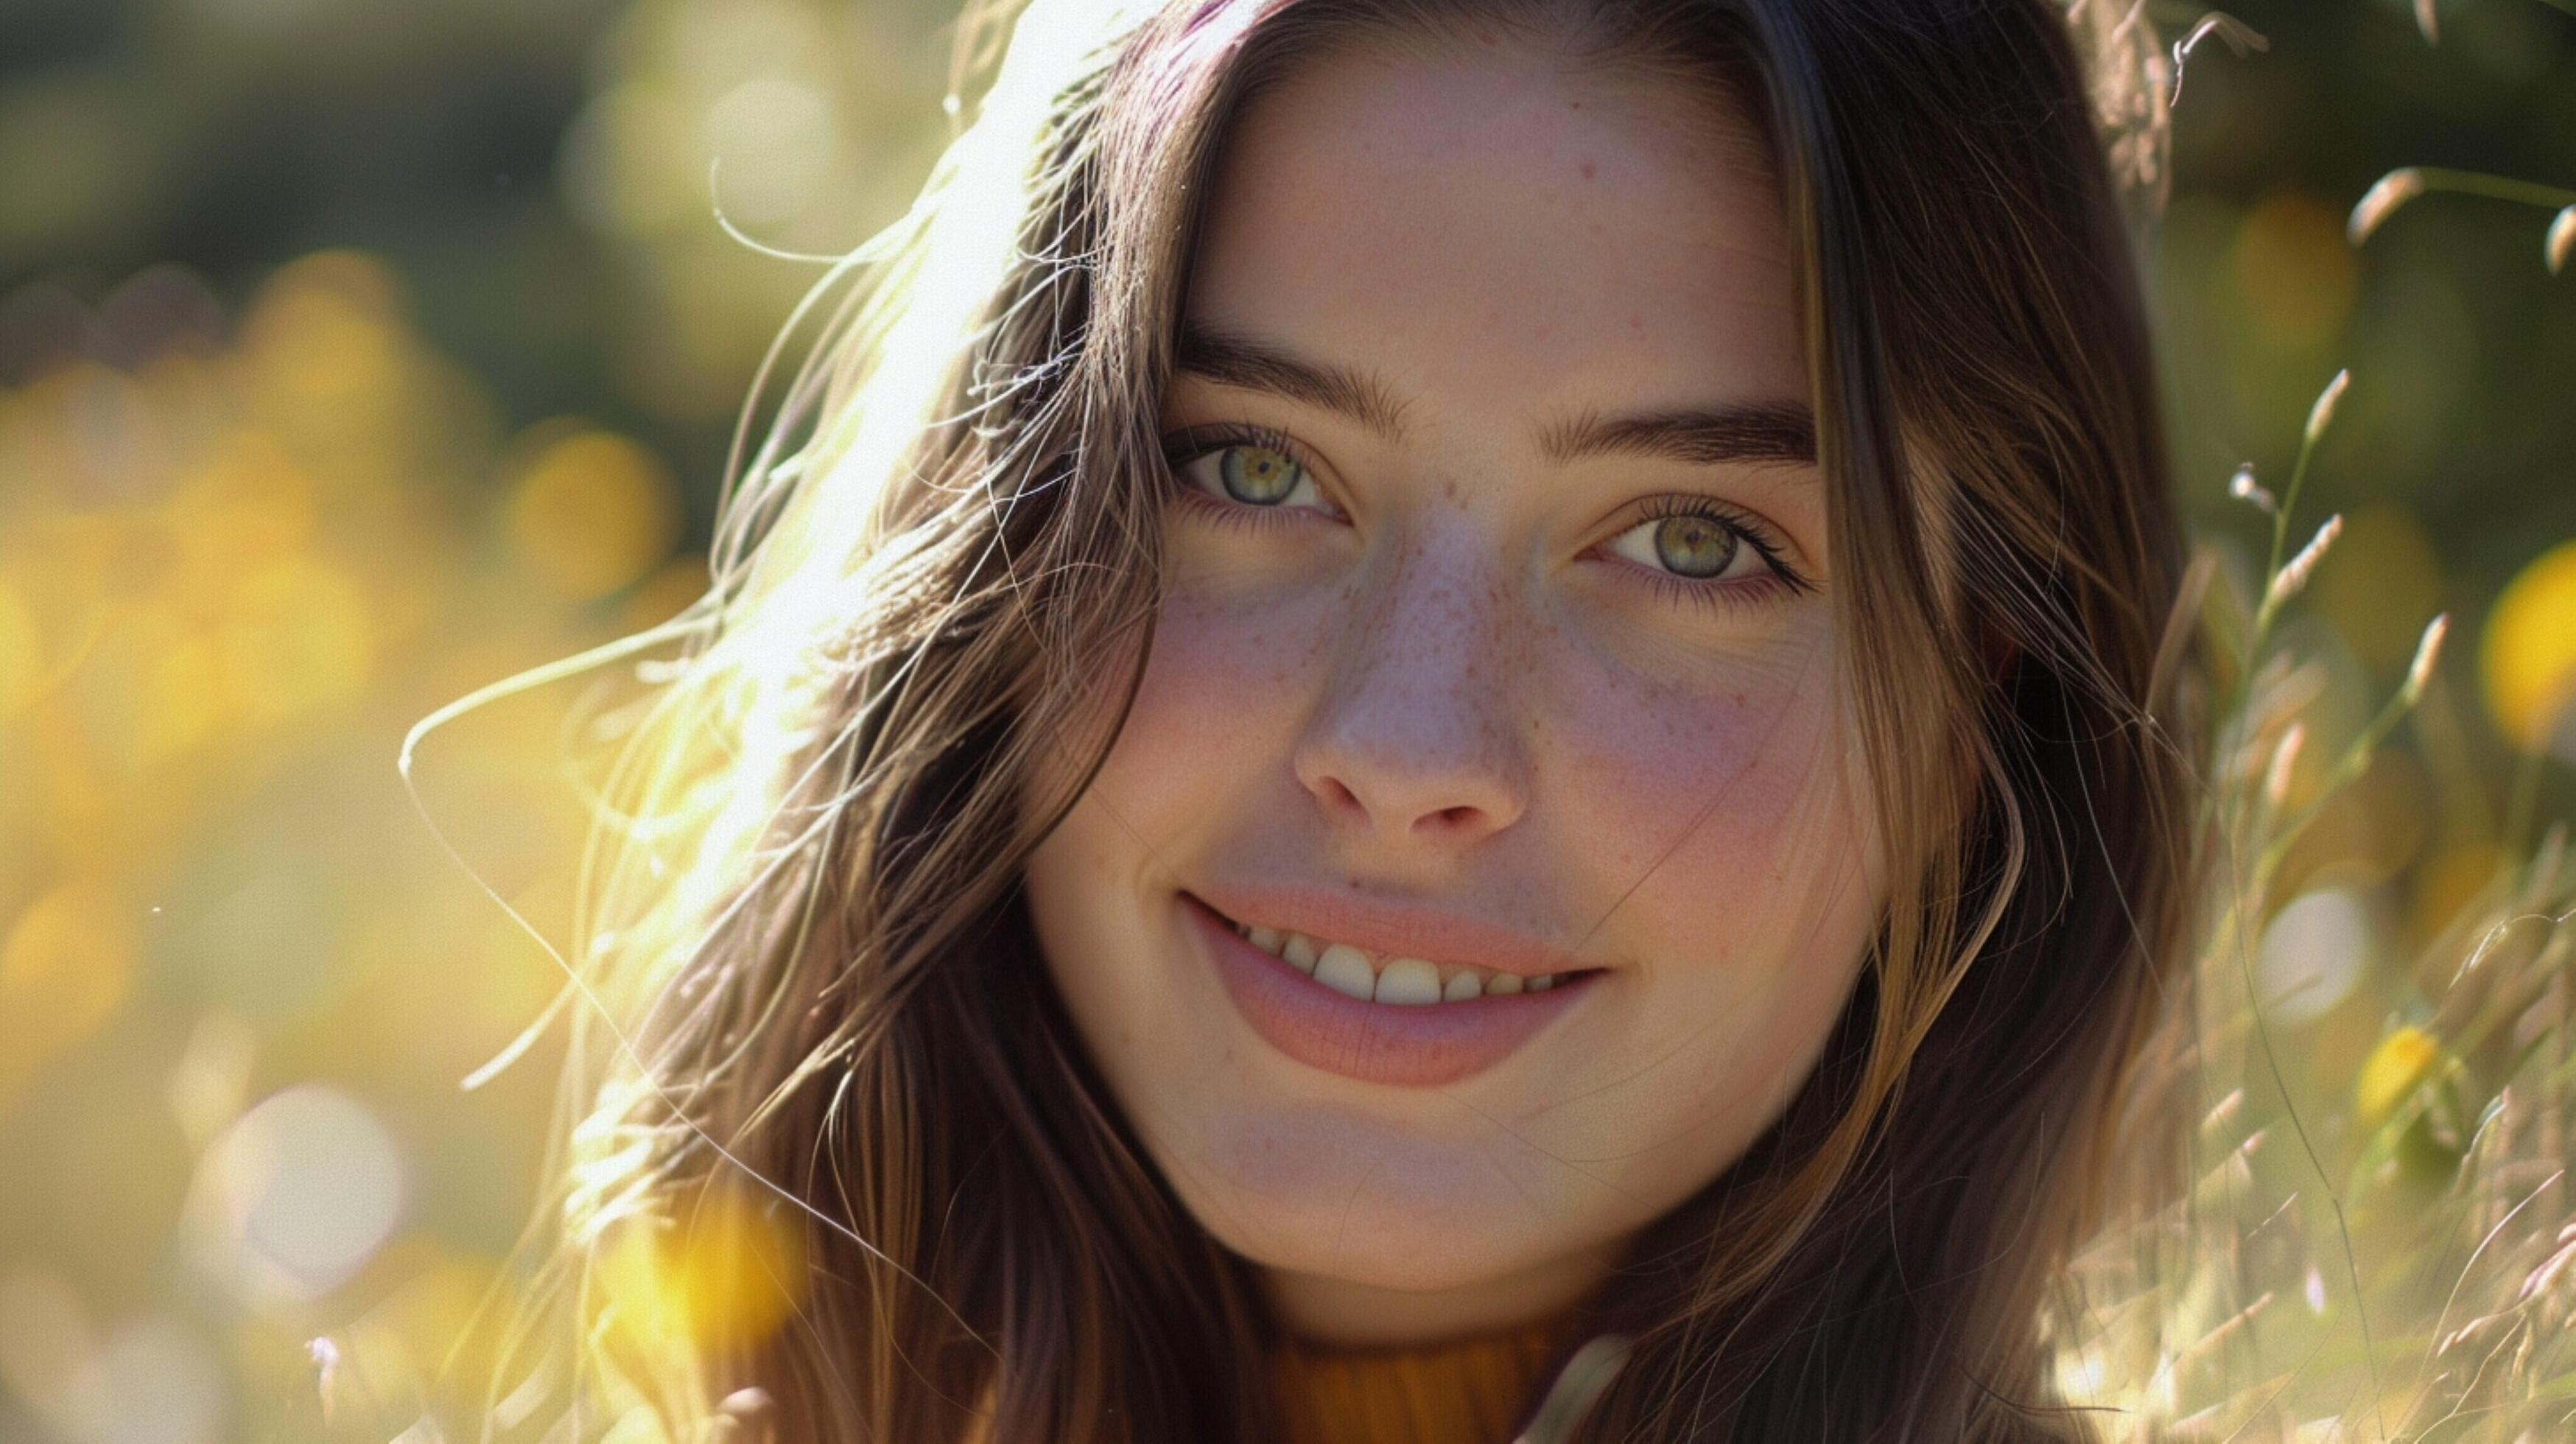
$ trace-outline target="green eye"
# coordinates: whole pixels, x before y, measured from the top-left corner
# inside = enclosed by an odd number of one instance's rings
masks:
[[[1238,443],[1223,448],[1218,457],[1219,477],[1228,495],[1239,502],[1265,506],[1275,505],[1291,495],[1303,475],[1303,468],[1288,456],[1272,448]]]
[[[1653,540],[1656,556],[1663,566],[1680,576],[1699,579],[1721,576],[1733,562],[1742,544],[1736,532],[1704,516],[1684,514],[1665,517],[1654,527]]]

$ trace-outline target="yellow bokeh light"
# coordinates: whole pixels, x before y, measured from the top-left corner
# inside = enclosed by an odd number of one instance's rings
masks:
[[[331,1339],[339,1364],[332,1372],[333,1401],[343,1408],[398,1406],[438,1391],[469,1395],[487,1383],[500,1359],[501,1333],[515,1306],[515,1297],[489,1259],[456,1251],[423,1234],[400,1237],[387,1247],[403,1270],[402,1283]]]
[[[220,719],[221,667],[214,645],[201,635],[181,635],[155,656],[143,690],[151,711],[139,738],[142,760],[148,765],[157,764],[188,752],[209,736]]]
[[[103,885],[79,882],[60,885],[38,896],[10,926],[0,947],[0,1099],[48,1056],[96,1029],[123,1004],[133,977],[137,950],[136,928],[123,901]]]
[[[41,513],[24,523],[13,523],[0,537],[13,544],[5,564],[6,575],[44,647],[48,677],[58,682],[101,637],[118,607],[110,574],[126,547],[119,541],[139,524],[128,517]]]
[[[585,600],[605,595],[640,580],[668,555],[680,529],[673,478],[653,454],[632,440],[604,431],[580,430],[546,443],[527,464],[509,504],[509,532],[521,553],[540,576],[565,594]]]
[[[402,380],[401,285],[381,260],[355,251],[326,251],[302,258],[280,269],[263,288],[242,323],[243,347],[260,405],[276,411],[314,413],[355,401],[375,401],[399,389]]]
[[[2344,237],[2342,216],[2306,194],[2287,190],[2264,199],[2245,215],[2230,258],[2241,302],[2262,336],[2280,349],[2311,349],[2333,339],[2350,315],[2357,289],[2356,267]]]
[[[2419,941],[2429,940],[2455,921],[2497,878],[2512,870],[2513,859],[2505,848],[2489,839],[2455,845],[2425,860],[2417,873],[2410,909],[2410,934]],[[2437,967],[2446,970],[2457,963],[2455,959],[2436,959]]]
[[[708,584],[702,557],[673,555],[686,516],[677,482],[648,448],[587,421],[565,418],[528,434],[497,478],[491,455],[497,409],[412,329],[402,281],[382,260],[343,250],[283,265],[233,326],[133,370],[92,362],[56,365],[22,385],[0,385],[0,1112],[32,1131],[24,1170],[80,1204],[57,1256],[133,1298],[173,1242],[192,1155],[225,1146],[254,1076],[360,1074],[379,1090],[451,1086],[545,1006],[562,980],[556,965],[477,895],[466,915],[406,901],[459,885],[447,862],[412,833],[323,844],[310,922],[340,937],[308,1022],[203,1029],[175,1061],[155,1029],[120,1024],[167,1008],[145,963],[164,923],[194,939],[207,907],[232,908],[228,868],[329,818],[338,794],[295,786],[305,762],[390,746],[383,723],[681,609]],[[338,1339],[340,1402],[356,1411],[373,1381],[391,1411],[419,1410],[443,1363],[460,1389],[491,1373],[485,1333],[509,1323],[519,1300],[506,1282],[479,1319],[496,1261],[479,1253],[388,1260],[377,1230],[409,1197],[398,1174],[355,1214],[341,1149],[328,1188],[243,1193],[234,1254],[268,1297],[301,1301],[289,1349],[307,1403],[317,1385],[301,1346],[316,1331]],[[801,1238],[738,1198],[719,1198],[679,1230],[611,1233],[602,1260],[628,1338],[678,1347],[769,1333],[803,1298]],[[549,713],[492,707],[432,746],[423,774],[433,794],[486,749],[505,762],[476,813],[474,856],[559,939],[570,907],[538,880],[580,853],[578,789],[548,808],[534,794],[563,780]],[[352,1279],[406,1278],[353,1324],[354,1282],[326,1306],[305,1296],[356,1266]],[[287,1160],[312,1129],[302,1121],[235,1151]],[[255,929],[246,967],[219,985],[270,996]],[[485,1183],[443,1181],[443,1197],[470,1196]],[[387,802],[400,798],[390,767],[378,773]],[[300,988],[285,960],[276,994]]]
[[[665,565],[637,586],[621,608],[621,625],[629,631],[641,631],[670,620],[707,592],[711,579],[705,557],[693,555],[678,558]]]
[[[2443,572],[2433,543],[2416,517],[2403,506],[2379,503],[2346,514],[2344,527],[2316,575],[2311,596],[2363,661],[2382,669],[2401,668],[2410,660],[2426,623],[2441,607]]]
[[[5,721],[31,706],[44,685],[44,650],[34,613],[5,575],[0,575],[0,721]]]
[[[2543,554],[2522,570],[2501,593],[2486,622],[2481,653],[2481,676],[2490,711],[2508,738],[2531,753],[2549,750],[2560,738],[2571,702],[2576,702],[2576,542],[2566,542]]]
[[[727,1348],[755,1344],[770,1333],[803,1297],[804,1264],[800,1242],[777,1211],[733,1189],[716,1189],[674,1226],[632,1219],[615,1227],[601,1253],[597,1281],[612,1324],[647,1350]]]
[[[2388,1117],[2420,1083],[2441,1054],[2438,1043],[2419,1027],[2401,1026],[2382,1038],[2360,1070],[2355,1087],[2356,1110],[2365,1124],[2373,1124]]]
[[[168,846],[181,839],[196,819],[195,809],[221,780],[218,769],[187,763],[217,756],[209,750],[194,751],[173,766],[142,767],[134,746],[143,732],[130,728],[124,737],[94,735],[85,722],[85,708],[59,697],[32,710],[1,745],[23,745],[31,784],[24,801],[33,805],[1,825],[21,826],[65,873],[104,878],[132,878],[169,860]],[[74,685],[87,680],[75,673]]]
[[[372,643],[365,599],[356,582],[340,569],[313,558],[291,557],[264,567],[245,578],[229,602],[220,640],[220,664],[226,698],[243,715],[272,720],[354,697],[367,680],[372,660]]]
[[[99,1344],[89,1304],[69,1279],[31,1262],[17,1262],[0,1275],[0,1383],[5,1383],[18,1397],[59,1422],[68,1414],[83,1371],[91,1365]]]
[[[217,720],[216,661],[212,646],[182,619],[164,608],[147,605],[132,608],[107,630],[71,680],[70,691],[78,701],[83,730],[93,745],[92,754],[112,780],[122,783],[189,750],[207,737]]]
[[[109,627],[72,675],[69,688],[91,755],[111,780],[123,784],[204,741],[216,722],[213,649],[181,618],[158,606],[134,606]]]
[[[240,429],[223,438],[206,465],[185,480],[170,503],[169,519],[184,566],[178,585],[193,594],[212,594],[247,570],[291,555],[307,544],[316,529],[315,481],[272,436],[263,431]]]

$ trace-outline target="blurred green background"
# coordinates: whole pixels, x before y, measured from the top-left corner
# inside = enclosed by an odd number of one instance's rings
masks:
[[[423,1386],[526,1219],[556,1057],[546,1044],[475,1092],[457,1085],[538,1014],[557,969],[436,845],[393,768],[407,726],[470,688],[669,616],[695,595],[728,435],[763,349],[820,267],[758,255],[714,218],[789,252],[846,251],[903,210],[945,137],[950,7],[897,0],[0,0],[0,1440],[356,1437],[381,1422],[323,1397],[404,1398]],[[2289,625],[2320,666],[2319,725],[2356,729],[2404,670],[2427,618],[2449,611],[2453,643],[2415,721],[2303,841],[2260,965],[2318,1078],[2348,1078],[2387,1022],[2359,956],[2401,960],[2576,790],[2576,278],[2542,264],[2549,209],[2441,194],[2413,202],[2356,249],[2345,216],[2381,173],[2424,163],[2576,187],[2576,15],[2547,0],[2443,0],[2436,47],[2388,0],[2266,0],[2233,10],[2271,43],[2263,54],[2196,53],[2176,115],[2173,197],[2151,272],[2166,342],[2179,478],[2196,522],[2244,577],[2257,572],[2269,522],[2226,490],[2241,462],[2278,490],[2312,398],[2339,367],[2354,379],[2292,523],[2294,545],[2332,510],[2347,524]],[[424,749],[422,794],[492,887],[537,918],[561,916],[581,824],[546,708],[501,706]],[[2152,12],[2170,36],[2199,13]]]

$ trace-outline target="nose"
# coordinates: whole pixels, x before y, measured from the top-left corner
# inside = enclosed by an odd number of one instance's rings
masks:
[[[1472,564],[1441,566],[1417,553],[1387,587],[1357,589],[1340,613],[1329,681],[1292,754],[1294,771],[1336,830],[1392,845],[1457,850],[1508,827],[1526,810],[1530,788],[1528,753],[1522,739],[1529,678],[1509,657],[1510,605],[1490,578],[1474,578]]]

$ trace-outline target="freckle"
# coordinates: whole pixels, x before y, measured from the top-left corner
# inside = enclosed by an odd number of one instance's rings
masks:
[[[1581,164],[1580,168],[1582,177],[1588,181],[1594,179],[1596,174],[1596,163],[1591,159],[1587,158]],[[1579,102],[1576,103],[1579,109]]]

